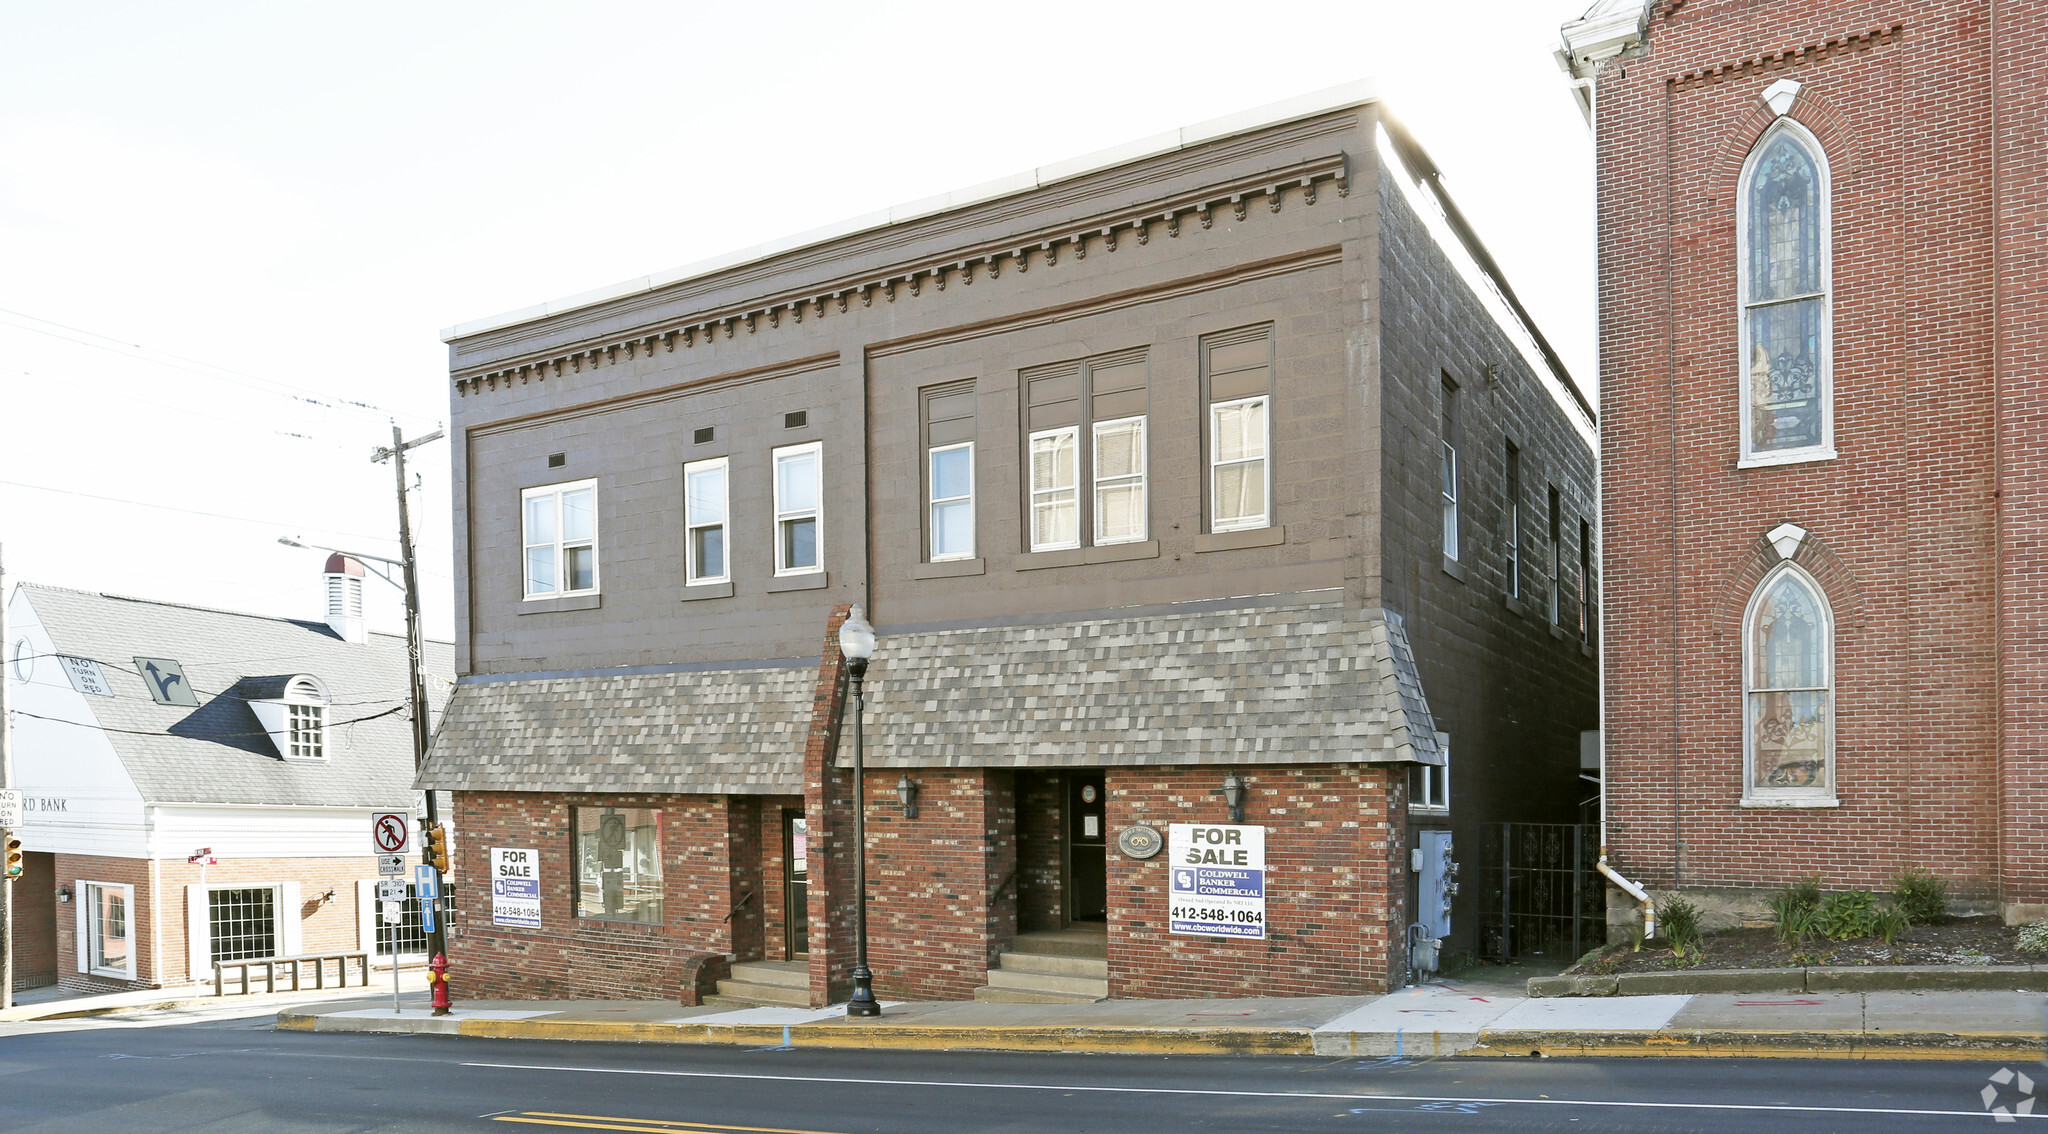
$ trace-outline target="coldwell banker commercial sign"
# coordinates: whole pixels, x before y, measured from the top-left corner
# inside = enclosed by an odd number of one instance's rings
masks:
[[[1170,933],[1262,939],[1266,938],[1264,827],[1240,825],[1170,824],[1168,839],[1170,879]]]

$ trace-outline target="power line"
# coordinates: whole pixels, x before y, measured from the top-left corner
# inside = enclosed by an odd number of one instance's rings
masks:
[[[46,325],[41,327],[10,323],[15,328],[95,349],[131,356],[141,351],[146,361],[326,409],[370,414],[381,417],[402,417],[421,422],[441,423],[439,419],[416,413],[392,410],[359,400],[332,398],[315,390],[188,358],[105,334],[69,325],[11,309],[0,308],[0,313]],[[45,329],[52,327],[102,341],[90,342]]]
[[[72,496],[106,502],[173,512],[235,522],[259,525],[281,530],[302,526],[296,524],[264,519],[236,516],[83,492],[9,480],[0,480],[0,486],[5,486]],[[391,537],[331,529],[307,529],[321,531],[333,535],[377,542],[388,542]]]
[[[147,730],[127,729],[42,715],[18,709],[10,709],[10,715],[56,723],[62,723],[116,734],[157,737],[178,735],[164,730]],[[340,721],[328,722],[327,727],[341,727],[378,719],[406,711],[408,705],[401,703],[389,709],[367,716]],[[265,737],[271,735],[266,731],[259,732],[215,733],[180,738],[204,741]]]

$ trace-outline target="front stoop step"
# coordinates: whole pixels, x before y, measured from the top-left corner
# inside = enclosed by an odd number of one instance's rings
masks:
[[[1090,1003],[1108,999],[1107,965],[1102,934],[1021,934],[1014,943],[1026,950],[1001,953],[998,967],[989,971],[987,985],[974,993],[977,1002],[1039,1003]]]
[[[737,1007],[777,1006],[810,1007],[809,968],[805,961],[735,963],[730,966],[732,977],[718,982],[718,994],[703,998],[706,1005]]]

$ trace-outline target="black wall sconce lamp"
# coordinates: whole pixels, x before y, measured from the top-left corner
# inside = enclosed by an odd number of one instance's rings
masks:
[[[919,785],[906,774],[900,778],[896,788],[896,793],[905,818],[917,818],[919,813],[918,806]]]
[[[337,899],[337,892],[333,889],[328,889],[322,896],[320,901],[324,904],[331,904]]]
[[[56,890],[56,895],[58,902],[68,904],[72,898],[72,892],[68,887],[61,886]]]
[[[1244,820],[1244,802],[1246,783],[1233,773],[1227,776],[1222,786],[1225,801],[1229,809],[1229,816],[1231,824],[1242,824]]]

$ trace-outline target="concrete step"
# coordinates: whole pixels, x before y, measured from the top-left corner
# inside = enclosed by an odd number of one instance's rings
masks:
[[[730,964],[732,979],[756,984],[771,985],[795,989],[809,989],[809,967],[806,961],[759,961]]]
[[[999,955],[999,965],[1002,970],[1008,971],[1088,978],[1106,981],[1108,972],[1106,959],[1056,954],[1006,952]]]
[[[781,985],[765,984],[742,980],[720,980],[718,984],[717,1002],[723,1004],[736,1004],[744,1006],[776,1006],[809,1007],[809,988],[797,989]],[[706,1003],[712,1002],[713,998],[707,996]]]
[[[1075,927],[1067,929],[1016,934],[1010,945],[1010,952],[1030,954],[1106,958],[1106,928],[1086,927]]]
[[[988,972],[988,988],[1068,995],[1092,1000],[1106,998],[1108,994],[1107,978],[1091,979],[1084,977],[996,969]]]
[[[978,1002],[1055,1004],[1100,1002],[1105,997],[1004,987],[988,986],[975,990],[974,999]]]

